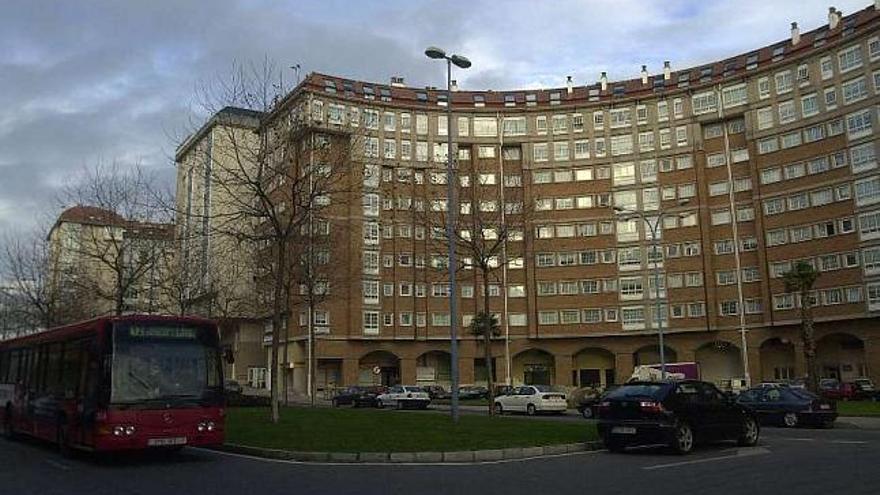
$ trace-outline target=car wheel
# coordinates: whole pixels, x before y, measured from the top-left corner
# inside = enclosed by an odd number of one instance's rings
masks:
[[[671,446],[674,452],[678,454],[687,454],[693,449],[694,443],[694,437],[692,428],[686,423],[682,422],[677,425],[674,431],[673,441]]]
[[[603,443],[605,447],[609,452],[614,453],[620,453],[624,451],[625,447],[623,443],[619,441],[612,439],[610,434],[603,439]]]
[[[759,426],[756,420],[751,417],[746,417],[743,423],[741,432],[737,442],[741,446],[753,446],[757,444],[760,432]]]
[[[582,409],[581,414],[584,419],[593,419],[594,415],[593,414],[592,408],[588,407],[584,407],[586,408]]]
[[[797,426],[798,422],[798,417],[796,413],[789,412],[784,415],[783,419],[783,423],[785,427],[793,428]]]
[[[384,405],[381,399],[377,399],[376,402],[376,407],[380,409],[384,408]]]
[[[536,413],[536,408],[534,404],[528,404],[527,407],[526,411],[527,415],[532,416],[534,416]]]
[[[503,405],[499,402],[494,403],[494,413],[499,416],[503,415],[504,413]]]

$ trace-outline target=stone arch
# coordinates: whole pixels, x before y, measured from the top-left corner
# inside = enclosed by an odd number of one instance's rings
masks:
[[[865,345],[862,339],[849,333],[839,332],[826,335],[817,340],[817,363],[819,370],[819,376],[823,378],[836,378],[842,381],[849,381],[867,375]]]
[[[761,375],[760,380],[765,381],[790,380],[796,378],[796,352],[794,344],[786,338],[782,337],[773,337],[765,340],[760,346],[759,352]]]
[[[552,354],[544,350],[536,348],[530,348],[522,351],[513,356],[512,361],[512,369],[511,378],[514,385],[526,384],[545,385],[553,385],[555,378],[555,360]]]
[[[363,385],[382,385],[389,386],[399,384],[401,379],[400,368],[400,358],[395,354],[389,351],[383,350],[376,350],[364,354],[359,360],[359,365],[358,384]]]
[[[659,348],[658,344],[650,344],[641,347],[633,352],[633,362],[634,366],[660,364]],[[666,363],[678,362],[678,355],[677,351],[668,345],[664,345],[664,355]],[[632,370],[624,370],[628,372]]]
[[[606,387],[615,383],[615,366],[616,362],[615,355],[606,349],[599,347],[587,347],[572,355],[572,385],[580,387],[590,386],[593,387]]]
[[[731,389],[731,379],[743,378],[744,374],[742,363],[742,355],[739,347],[721,339],[701,345],[695,352],[695,361],[699,364],[701,379],[714,383],[722,389]]]
[[[439,385],[448,389],[451,384],[451,356],[449,352],[441,350],[429,350],[416,357],[416,381],[418,385]]]

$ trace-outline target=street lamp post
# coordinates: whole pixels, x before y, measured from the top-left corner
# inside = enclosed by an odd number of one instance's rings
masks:
[[[664,336],[663,328],[662,307],[660,295],[660,270],[657,255],[660,249],[658,234],[663,217],[674,215],[672,214],[658,210],[658,214],[653,224],[643,212],[642,212],[614,206],[616,212],[628,214],[641,219],[647,225],[651,232],[652,238],[651,246],[654,253],[654,267],[653,271],[655,291],[655,303],[658,331],[658,338],[659,354],[661,369],[661,380],[666,380],[666,366]],[[685,206],[689,201],[685,199],[678,202],[678,206]],[[679,213],[675,213],[674,216],[679,216]]]
[[[459,389],[457,326],[458,326],[457,305],[456,271],[457,267],[455,248],[455,224],[457,213],[456,182],[456,175],[453,163],[453,128],[451,102],[452,97],[451,82],[451,68],[454,63],[458,68],[466,69],[470,67],[471,63],[466,57],[455,55],[447,56],[443,49],[432,46],[425,50],[426,56],[432,59],[444,59],[447,63],[447,100],[446,105],[447,127],[447,208],[448,212],[446,225],[448,246],[448,274],[450,290],[450,335],[451,385],[451,414],[453,422],[457,423],[459,419]]]

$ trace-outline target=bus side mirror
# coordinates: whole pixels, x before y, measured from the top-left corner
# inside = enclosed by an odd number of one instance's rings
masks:
[[[235,358],[232,350],[227,348],[224,352],[224,360],[229,364],[233,364],[235,360]]]

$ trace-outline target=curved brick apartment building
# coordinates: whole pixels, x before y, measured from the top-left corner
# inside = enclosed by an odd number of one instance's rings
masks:
[[[416,219],[436,199],[445,199],[445,142],[452,129],[460,166],[475,172],[462,186],[487,188],[500,199],[518,196],[535,207],[522,234],[508,241],[507,257],[490,288],[491,309],[501,317],[502,333],[494,347],[497,380],[562,385],[606,384],[629,377],[634,365],[657,362],[655,296],[663,298],[669,361],[699,361],[704,378],[722,383],[743,376],[743,327],[752,381],[794,378],[804,374],[798,297],[785,291],[781,276],[796,260],[807,260],[821,272],[814,295],[819,364],[823,376],[880,378],[880,183],[875,126],[880,92],[880,13],[875,5],[847,16],[831,9],[828,24],[804,34],[793,23],[790,39],[706,65],[650,75],[643,67],[640,79],[573,85],[543,90],[455,91],[449,103],[443,90],[406,87],[401,80],[377,84],[312,73],[287,98],[287,105],[306,104],[314,130],[359,128],[365,135],[364,167],[382,172],[363,182],[364,204],[352,205],[337,223],[351,235],[333,251],[333,259],[348,267],[352,287],[336,292],[315,316],[319,386],[372,382],[449,383],[448,290],[431,259],[438,251]],[[475,383],[485,376],[482,347],[464,329],[459,363],[462,384]],[[294,343],[286,360],[294,389],[305,387],[305,320],[290,331]],[[483,295],[474,271],[463,270],[459,280],[460,324],[467,325]],[[654,253],[643,222],[612,207],[641,211],[650,218],[663,211],[661,253]],[[663,267],[659,292],[652,276],[655,261]],[[446,105],[452,105],[452,125],[446,125]],[[185,177],[185,149],[178,158]]]

